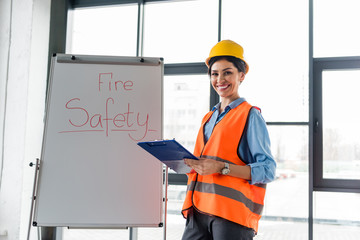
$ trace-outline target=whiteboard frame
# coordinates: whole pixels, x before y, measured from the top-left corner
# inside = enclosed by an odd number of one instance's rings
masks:
[[[161,140],[163,137],[163,91],[163,86],[164,66],[162,58],[136,57],[99,56],[62,54],[54,54],[51,60],[51,64],[45,110],[43,141],[41,156],[42,164],[44,161],[43,157],[46,147],[46,141],[48,121],[49,116],[48,112],[50,107],[54,70],[56,63],[87,64],[125,65],[150,66],[157,66],[161,68],[161,78],[160,83],[161,91],[161,109],[160,124],[161,128],[160,130]],[[36,195],[33,196],[34,202],[34,216],[32,225],[40,227],[60,227],[77,228],[114,229],[121,229],[135,227],[163,227],[166,220],[164,209],[164,207],[166,212],[166,203],[164,195],[167,188],[164,184],[164,167],[160,163],[159,172],[161,176],[161,182],[158,187],[161,189],[159,199],[163,200],[159,204],[159,209],[161,218],[159,222],[155,222],[152,224],[144,224],[140,223],[132,224],[114,224],[110,223],[104,224],[92,223],[94,224],[85,223],[63,223],[59,224],[45,223],[38,223],[38,217],[39,201],[37,201],[41,196],[41,187],[42,169],[40,165],[38,175],[37,183],[35,179],[34,185],[36,188]]]

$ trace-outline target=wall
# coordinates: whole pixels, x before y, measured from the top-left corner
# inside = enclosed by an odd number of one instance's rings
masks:
[[[0,144],[0,240],[7,239],[26,239],[29,218],[34,169],[29,167],[29,163],[39,157],[41,148],[46,82],[48,51],[50,4],[51,0],[0,0]],[[31,239],[36,239],[33,233]]]

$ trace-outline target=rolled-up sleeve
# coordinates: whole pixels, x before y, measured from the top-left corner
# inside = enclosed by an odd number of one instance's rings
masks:
[[[251,184],[263,183],[269,183],[275,179],[276,169],[276,163],[271,153],[270,144],[270,140],[267,128],[266,123],[261,114],[257,109],[252,109],[248,121],[248,127],[246,133],[246,137],[242,141],[239,147],[239,153],[242,158],[251,168]]]

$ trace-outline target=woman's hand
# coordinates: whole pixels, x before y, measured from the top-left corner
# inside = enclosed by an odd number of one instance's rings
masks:
[[[199,160],[189,159],[184,159],[185,164],[195,170],[198,174],[203,175],[207,175],[221,172],[225,165],[224,162],[218,161],[212,159],[204,158],[200,158]],[[230,171],[229,176],[231,176],[241,178],[247,180],[251,180],[251,170],[250,166],[246,165],[242,166],[243,165],[237,165],[231,164],[229,165]]]
[[[215,173],[220,173],[221,169],[224,168],[224,163],[222,162],[211,159],[203,158],[198,159],[200,160],[188,159],[184,159],[185,164],[192,168],[193,169],[198,173],[201,175],[207,175]]]

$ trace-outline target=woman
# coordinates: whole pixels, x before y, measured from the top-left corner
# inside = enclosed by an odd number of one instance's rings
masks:
[[[188,175],[188,190],[182,210],[183,217],[187,218],[186,226],[182,240],[210,239],[209,240],[253,239],[258,229],[258,222],[261,217],[265,193],[266,184],[274,179],[276,166],[270,150],[270,142],[265,122],[258,108],[251,106],[245,99],[240,97],[238,90],[249,68],[243,57],[243,47],[230,40],[223,40],[215,45],[211,50],[206,62],[212,86],[219,95],[221,100],[203,119],[195,146],[194,153],[200,160],[184,159],[185,163],[193,169]]]

